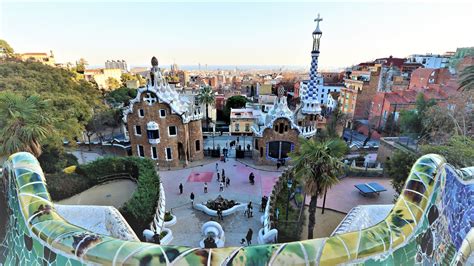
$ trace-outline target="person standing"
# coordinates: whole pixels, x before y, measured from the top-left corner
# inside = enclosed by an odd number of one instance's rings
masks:
[[[191,192],[190,197],[192,205],[193,206],[195,196],[193,192]]]
[[[219,183],[220,179],[220,174],[221,173],[217,172],[217,180]]]
[[[229,187],[230,183],[230,180],[228,176],[226,179],[226,187]]]
[[[179,188],[180,194],[184,193],[183,192],[183,187],[182,183],[180,183]]]
[[[253,216],[252,209],[253,209],[252,205],[252,201],[251,200],[248,204],[247,209],[247,214],[248,218],[251,218]]]
[[[208,191],[208,186],[206,181],[204,184],[204,193],[207,193]]]
[[[222,174],[220,175],[225,176],[225,172],[223,168],[222,170]]]
[[[247,244],[248,246],[251,245],[251,242],[253,234],[253,231],[250,227],[249,229],[246,236]]]
[[[216,172],[220,172],[219,171],[218,165],[219,166],[217,162],[216,163]]]
[[[224,189],[224,183],[222,182],[221,181],[219,187],[220,185],[219,190],[221,193]]]

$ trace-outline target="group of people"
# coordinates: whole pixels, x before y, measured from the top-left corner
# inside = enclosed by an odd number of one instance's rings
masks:
[[[217,162],[216,164],[217,180],[219,183],[219,190],[221,193],[224,189],[224,185],[225,187],[229,187],[230,183],[230,178],[225,176],[225,171],[226,170],[222,169],[222,174],[219,173],[219,166]]]

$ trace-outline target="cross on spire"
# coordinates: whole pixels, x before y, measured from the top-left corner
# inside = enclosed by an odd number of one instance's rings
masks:
[[[313,21],[318,22],[318,26],[319,24],[319,22],[324,20],[322,19],[324,18],[321,18],[319,13],[318,12],[318,17]]]
[[[313,20],[316,22],[317,22],[317,26],[315,32],[321,32],[319,27],[319,23],[324,20],[323,19],[322,17],[321,19],[319,12],[318,15],[316,19]]]

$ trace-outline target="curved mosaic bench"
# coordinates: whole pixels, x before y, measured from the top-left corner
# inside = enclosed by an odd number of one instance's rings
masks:
[[[163,246],[147,243],[124,241],[92,233],[70,224],[57,214],[49,196],[43,173],[37,160],[30,153],[18,153],[9,157],[3,172],[3,183],[6,190],[9,218],[7,234],[0,251],[0,264],[11,265],[23,264],[31,265],[49,263],[53,265],[106,264],[148,265],[167,264],[172,263],[194,265],[267,265],[307,265],[312,264],[331,265],[341,263],[404,265],[425,264],[461,265],[471,263],[474,244],[474,235],[472,227],[474,212],[474,168],[458,171],[446,164],[443,158],[437,155],[426,155],[417,160],[412,169],[403,192],[390,213],[385,220],[370,228],[326,238],[279,244],[209,249],[192,248],[180,246]]]

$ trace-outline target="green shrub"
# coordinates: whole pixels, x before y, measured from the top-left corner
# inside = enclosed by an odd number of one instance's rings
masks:
[[[140,236],[143,230],[147,228],[153,219],[159,196],[160,179],[155,170],[155,166],[153,160],[134,157],[105,157],[84,165],[79,165],[74,174],[65,174],[61,172],[53,174],[47,175],[48,186],[52,200],[58,200],[70,197],[100,183],[103,177],[115,174],[128,174],[137,180],[137,188],[130,199],[120,208],[120,211],[134,231]]]
[[[66,174],[62,172],[58,172],[51,174],[46,174],[46,178],[47,182],[48,190],[52,200],[57,201],[71,197],[89,188],[94,185],[87,179],[75,173],[71,174]]]
[[[78,160],[74,155],[66,153],[62,147],[60,148],[48,146],[44,146],[42,154],[38,157],[38,161],[39,161],[42,168],[45,173],[54,173],[62,171],[65,168],[69,166],[78,164]]]
[[[169,211],[167,211],[166,213],[165,211],[164,221],[167,222],[171,221],[173,218],[173,217]]]

